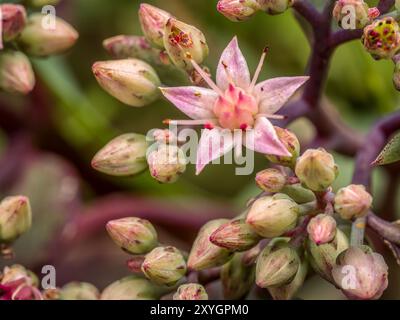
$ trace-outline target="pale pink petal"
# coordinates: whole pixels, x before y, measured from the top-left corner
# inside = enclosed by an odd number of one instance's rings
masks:
[[[210,119],[215,118],[213,111],[213,107],[218,96],[219,95],[212,90],[200,87],[190,86],[185,87],[170,87],[160,88],[165,97],[171,102],[180,110],[188,116],[193,119]]]
[[[250,84],[251,80],[250,78],[250,74],[247,63],[238,45],[237,37],[234,37],[222,54],[219,62],[217,70],[216,79],[217,86],[223,90],[223,91],[227,89],[231,79],[235,85],[246,89]],[[227,69],[224,67],[227,66]]]
[[[310,78],[307,76],[300,76],[298,77],[285,77],[273,78],[262,82],[256,85],[255,90],[256,95],[258,95],[260,103],[259,106],[259,112],[267,114],[273,114],[277,112],[289,99],[296,91],[300,87]]]
[[[229,152],[233,147],[233,141],[232,132],[229,130],[218,128],[211,129],[213,130],[203,129],[201,137],[199,143],[197,152],[196,169],[197,176],[204,168],[207,164]]]
[[[253,129],[246,131],[246,138],[245,143],[246,147],[260,153],[271,155],[282,156],[292,156],[280,140],[277,135],[276,131],[271,123],[268,119],[262,117],[257,120]]]

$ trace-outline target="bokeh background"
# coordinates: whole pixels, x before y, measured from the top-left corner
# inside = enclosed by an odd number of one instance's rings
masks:
[[[104,225],[107,220],[130,215],[146,216],[157,225],[162,242],[175,244],[188,251],[198,228],[213,216],[231,217],[243,210],[248,199],[257,193],[253,176],[235,176],[234,165],[209,165],[200,176],[195,176],[192,164],[176,184],[160,185],[146,172],[137,177],[113,178],[94,171],[90,165],[91,158],[108,141],[119,134],[127,132],[147,133],[149,129],[161,127],[164,118],[182,118],[182,114],[170,104],[161,100],[143,108],[128,107],[118,102],[99,87],[91,72],[91,66],[96,61],[110,59],[102,47],[102,40],[117,34],[141,34],[137,16],[140,0],[64,0],[57,8],[57,14],[69,22],[79,31],[80,37],[75,47],[65,55],[33,61],[38,82],[33,93],[26,97],[0,93],[0,196],[20,193],[29,196],[32,200],[34,220],[32,230],[18,240],[15,247],[16,258],[6,264],[14,262],[23,263],[39,272],[44,264],[55,264],[57,271],[57,284],[62,285],[70,280],[89,281],[102,288],[111,282],[129,273],[125,266],[127,255],[118,249],[107,236]],[[270,51],[261,78],[304,74],[310,50],[308,42],[291,10],[279,16],[270,16],[260,13],[246,23],[232,23],[217,12],[215,0],[146,1],[170,12],[180,19],[196,26],[205,33],[211,53],[206,62],[213,74],[220,54],[232,37],[236,34],[251,70],[255,69],[262,50],[268,44]],[[393,64],[389,61],[374,61],[365,51],[358,39],[338,48],[332,61],[325,96],[350,126],[364,133],[380,117],[396,109],[399,103],[400,95],[392,86]],[[343,299],[342,295],[329,284],[312,275],[298,296],[305,299]],[[396,208],[385,208],[385,194],[397,192],[397,181],[392,181],[388,188],[385,173],[377,171],[374,178],[375,207],[394,212]],[[350,183],[353,167],[353,159],[334,154],[341,170],[335,188]],[[384,298],[400,298],[398,270],[389,257],[391,282]],[[291,127],[305,143],[313,137],[313,126],[304,119],[299,119]],[[259,155],[256,159],[256,172],[267,165],[266,159]],[[315,0],[315,4],[322,5],[324,1]]]

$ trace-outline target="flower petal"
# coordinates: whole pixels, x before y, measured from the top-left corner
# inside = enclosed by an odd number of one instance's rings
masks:
[[[271,155],[282,156],[291,156],[291,154],[280,140],[277,134],[275,129],[269,120],[263,117],[258,118],[253,129],[246,132],[246,136],[245,143],[246,147],[260,153]]]
[[[207,164],[220,157],[231,150],[233,147],[233,141],[232,132],[229,130],[219,128],[215,128],[210,130],[206,129],[203,130],[199,143],[197,152],[196,169],[197,176],[204,168]]]
[[[277,112],[289,99],[301,85],[302,85],[310,78],[307,76],[300,76],[298,77],[283,77],[273,78],[262,82],[256,85],[255,92],[258,96],[260,100],[259,109],[259,113],[273,114]]]
[[[218,96],[219,95],[212,90],[200,87],[190,86],[185,87],[172,87],[160,88],[165,97],[171,102],[180,110],[188,116],[193,119],[208,119],[215,118],[215,114],[213,112],[213,107]]]
[[[230,82],[229,79],[233,81],[236,86],[246,89],[250,84],[250,74],[248,66],[246,61],[238,45],[237,37],[234,37],[222,54],[219,62],[217,70],[216,79],[217,86],[223,90],[223,91],[227,89]],[[225,66],[228,66],[226,71]],[[228,71],[229,77],[227,74]]]

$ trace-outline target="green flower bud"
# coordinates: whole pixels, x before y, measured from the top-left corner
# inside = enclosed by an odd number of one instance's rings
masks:
[[[26,11],[24,7],[20,5],[10,4],[4,4],[0,6],[2,26],[2,35],[5,42],[15,39],[20,33],[24,29],[26,22]]]
[[[391,59],[394,55],[398,53],[400,49],[400,29],[398,24],[394,18],[390,17],[386,17],[379,19],[375,20],[373,23],[364,28],[364,31],[362,39],[365,48],[371,55],[375,59]]]
[[[193,26],[184,23],[171,17],[166,24],[164,36],[164,42],[165,48],[172,61],[177,67],[190,71],[194,70],[190,59],[192,59],[200,65],[208,55],[209,51],[204,34],[198,29]]]
[[[28,17],[28,21],[26,26],[23,30],[18,38],[18,45],[29,55],[41,57],[63,53],[74,45],[79,36],[76,30],[68,23],[60,18],[55,17],[55,28],[45,27],[42,23],[45,16],[41,14],[33,14]]]
[[[71,282],[62,287],[60,291],[60,300],[98,300],[100,295],[99,291],[96,287],[89,283],[83,282]]]
[[[285,185],[287,181],[287,175],[286,175],[281,171],[277,169],[271,168],[269,168],[262,171],[258,172],[255,179],[258,186],[263,190],[271,193],[275,193],[280,191]]]
[[[308,254],[308,258],[311,265],[315,272],[328,281],[333,283],[332,273],[332,269],[335,265],[336,259],[338,255],[349,247],[349,242],[345,234],[339,229],[337,229],[335,237],[333,241],[318,246],[315,242],[308,239],[307,244]]]
[[[143,33],[149,42],[156,46],[160,48],[164,48],[164,37],[165,27],[168,21],[168,19],[172,17],[170,13],[148,4],[141,4],[139,11],[139,19]]]
[[[248,213],[246,222],[251,225],[258,234],[263,237],[270,238],[277,237],[294,228],[297,222],[299,211],[298,205],[294,201],[284,194],[277,194],[273,196],[268,196],[260,198],[253,203]]]
[[[185,284],[180,286],[177,291],[173,296],[173,300],[208,300],[208,295],[205,289],[202,285],[194,283],[189,283],[191,284]]]
[[[245,21],[252,17],[256,12],[260,10],[260,6],[256,0],[219,0],[217,6],[217,10],[230,20],[236,22]]]
[[[105,288],[100,297],[100,300],[154,300],[159,299],[165,290],[154,285],[148,280],[135,276],[128,276],[111,284]]]
[[[257,0],[261,8],[261,10],[265,11],[269,14],[273,15],[280,14],[284,12],[291,7],[295,0]]]
[[[256,283],[259,287],[266,288],[272,286],[281,286],[290,283],[293,279],[298,271],[301,261],[299,256],[296,250],[288,245],[285,241],[278,241],[268,245],[261,253],[257,260],[256,269]]]
[[[360,29],[364,28],[370,21],[369,14],[368,16],[369,6],[362,0],[337,0],[333,12],[333,17],[337,22],[339,26],[342,26],[342,21],[348,17],[350,13],[355,12],[355,28]],[[355,11],[349,11],[348,8],[351,8]]]
[[[31,226],[32,220],[32,216],[30,204],[28,198],[23,196],[11,196],[2,200],[0,204],[0,243],[10,243],[17,239],[21,235],[29,230]]]
[[[246,223],[244,219],[237,219],[228,222],[222,225],[213,232],[210,237],[210,241],[214,244],[220,247],[225,248],[231,251],[245,251],[255,246],[260,240],[260,236]]]
[[[310,239],[318,245],[323,244],[330,242],[335,238],[336,232],[336,227],[337,225],[335,220],[332,216],[325,214],[320,214],[313,218],[312,218],[307,227],[307,231],[309,235]]]
[[[9,50],[0,51],[0,89],[12,93],[17,93],[26,94],[33,90],[35,83],[35,76],[33,72],[31,64],[28,58],[22,52]]]
[[[297,161],[296,165],[295,170],[297,176],[303,184],[311,190],[316,191],[323,191],[327,188],[333,183],[336,178],[338,174],[338,168],[335,163],[333,156],[327,152],[322,148],[317,149],[310,149],[305,152]]]
[[[220,276],[223,288],[224,295],[225,299],[232,300],[237,300],[243,298],[248,292],[254,284],[255,276],[255,265],[251,265],[249,266],[244,264],[243,259],[244,253],[236,253],[231,260],[222,267]]]
[[[158,88],[161,84],[160,80],[155,70],[150,65],[143,61],[136,59],[123,59],[121,60],[116,60],[97,62],[92,66],[92,70],[100,86],[111,95],[120,101],[130,106],[138,107],[142,107],[151,103],[158,99],[160,93]]]
[[[372,204],[372,196],[368,193],[363,185],[350,185],[340,189],[337,193],[335,197],[335,203],[334,207],[336,212],[339,213],[342,219],[350,220],[355,218],[359,218],[365,216],[368,212]]]
[[[0,278],[0,284],[5,285],[15,282],[22,279],[24,284],[37,287],[39,283],[39,281],[36,275],[31,271],[27,269],[23,266],[18,264],[15,264],[11,266],[5,266],[3,270],[2,274]]]
[[[230,221],[226,219],[215,219],[217,220],[212,220],[205,224],[200,230],[193,244],[188,260],[188,268],[191,270],[197,270],[197,271],[205,269],[222,265],[226,263],[232,256],[230,251],[215,245],[209,239],[212,233],[218,228],[222,225]]]
[[[293,168],[300,153],[300,143],[298,139],[294,133],[287,129],[279,128],[281,127],[274,126],[274,127],[279,138],[286,148],[293,156],[284,157],[280,156],[268,155],[266,157],[270,162],[284,166]]]
[[[116,137],[100,150],[94,157],[91,163],[92,167],[101,172],[115,176],[126,176],[138,174],[147,168],[146,153],[148,146],[145,136],[133,133],[128,133]]]
[[[110,236],[115,243],[125,251],[132,254],[143,254],[147,253],[157,246],[158,242],[156,231],[151,223],[144,219],[133,217],[121,218],[123,219],[112,220],[107,223],[106,228]]]
[[[300,184],[293,184],[291,185],[286,185],[280,192],[285,194],[288,196],[297,203],[302,204],[314,201],[315,199],[315,194],[310,190],[305,188]]]
[[[171,246],[166,247],[158,247],[154,249],[146,255],[145,259],[141,267],[142,271],[148,279],[149,278],[152,282],[161,285],[172,286],[176,284],[186,273],[187,269],[185,260],[182,254],[179,250]]]
[[[61,1],[59,0],[25,0],[26,4],[33,7],[40,8],[47,5],[56,5]]]
[[[350,299],[365,300],[375,300],[380,298],[388,285],[388,267],[383,258],[380,254],[374,252],[366,246],[361,247],[351,247],[339,255],[336,260],[337,265],[331,272],[337,286],[342,289],[343,293]]]
[[[172,183],[176,182],[181,174],[185,172],[187,163],[185,155],[182,150],[178,147],[174,145],[161,144],[157,146],[157,149],[149,153],[147,160],[150,172],[153,178],[162,183]]]

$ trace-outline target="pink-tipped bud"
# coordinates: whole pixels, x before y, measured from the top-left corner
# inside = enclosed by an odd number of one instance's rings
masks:
[[[253,16],[256,12],[260,10],[260,6],[256,0],[219,0],[217,6],[217,10],[227,18],[232,21],[238,22],[247,20]]]
[[[336,212],[340,214],[341,218],[349,220],[365,216],[368,212],[372,204],[372,196],[368,193],[363,185],[350,185],[340,189],[337,193],[334,199],[335,203],[334,207]]]
[[[334,218],[329,215],[325,214],[320,214],[313,218],[312,218],[307,227],[307,231],[311,240],[315,242],[317,245],[324,244],[330,242],[334,239],[336,232],[336,222]]]
[[[24,28],[26,24],[26,11],[24,7],[20,5],[8,4],[0,5],[1,16],[2,20],[2,32],[3,40],[7,42],[16,38]]]
[[[208,295],[205,289],[202,285],[195,283],[191,283],[189,284],[185,284],[180,286],[177,291],[173,296],[173,300],[208,300]]]
[[[349,29],[349,28],[356,29],[360,29],[365,27],[370,21],[369,12],[369,8],[368,4],[363,1],[365,0],[337,0],[333,12],[333,18],[337,21],[338,25],[344,28]],[[355,17],[352,15],[348,15],[354,13]]]
[[[300,153],[300,143],[296,135],[292,132],[290,130],[274,126],[274,128],[280,140],[288,151],[291,153],[291,156],[279,156],[267,155],[266,157],[270,162],[284,166],[288,167],[293,168]]]
[[[280,191],[285,185],[287,180],[287,175],[285,174],[281,171],[277,169],[271,168],[269,168],[264,170],[257,173],[255,180],[258,186],[263,190],[271,193],[275,193]]]

